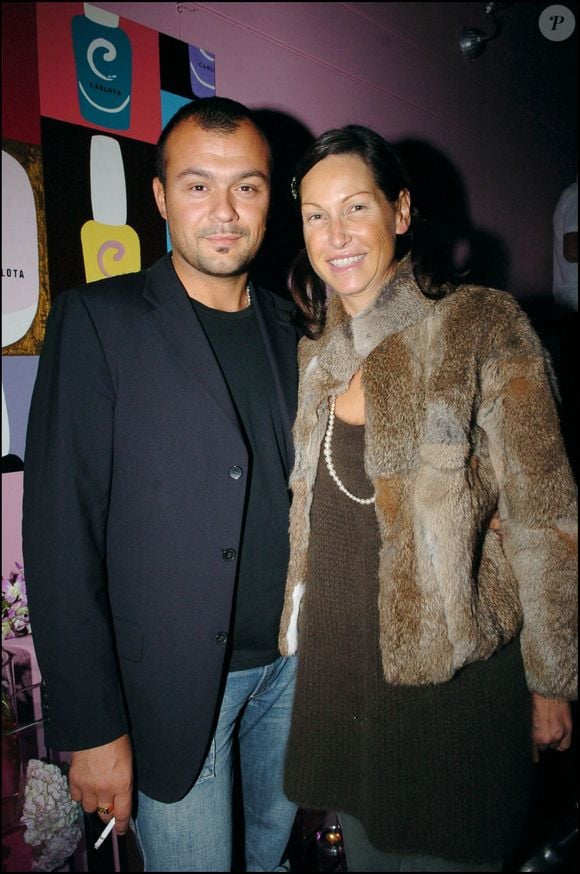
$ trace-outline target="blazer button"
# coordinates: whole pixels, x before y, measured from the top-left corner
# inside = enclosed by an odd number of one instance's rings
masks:
[[[223,632],[218,632],[215,639],[216,643],[220,645],[224,645],[227,643],[228,639],[228,635],[227,633],[222,631]]]
[[[229,475],[232,479],[237,480],[242,476],[243,472],[242,468],[237,465],[232,465],[229,470]]]
[[[222,556],[225,561],[231,561],[235,559],[237,554],[236,550],[232,548],[227,548],[222,550]]]

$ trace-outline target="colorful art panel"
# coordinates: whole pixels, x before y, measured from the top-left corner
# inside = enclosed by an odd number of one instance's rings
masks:
[[[191,97],[185,97],[164,91],[161,94],[162,120],[163,128],[180,108],[191,101]],[[167,251],[171,251],[171,243],[167,226],[166,228],[166,245]]]
[[[209,52],[192,45],[188,45],[188,52],[189,68],[191,87],[194,94],[199,97],[210,97],[215,95],[215,56]]]
[[[161,95],[162,121],[164,127],[168,122],[179,109],[191,101],[191,98],[179,96],[162,90]]]
[[[215,76],[215,57],[213,53],[206,49],[184,43],[164,34],[159,34],[160,73],[161,77],[161,89],[191,100],[197,97],[202,98],[216,95]]]
[[[155,146],[119,136],[105,135],[100,131],[43,118],[42,129],[48,250],[55,255],[49,258],[50,287],[52,299],[63,290],[86,282],[151,266],[165,251],[165,223],[159,214],[153,197],[152,184],[154,173]]]
[[[38,60],[40,83],[40,109],[43,116],[151,143],[157,142],[161,127],[159,90],[160,86],[158,34],[154,31],[100,9],[92,4],[59,2],[37,4]]]
[[[2,140],[2,349],[3,355],[40,354],[50,303],[48,284],[47,253],[43,176],[40,150],[39,146]]]
[[[21,460],[24,458],[26,431],[31,398],[38,365],[38,356],[13,356],[3,359],[2,366],[3,411],[2,420],[2,457],[9,455]]]
[[[40,114],[36,38],[36,19],[35,4],[27,2],[3,2],[2,8],[2,137],[25,143],[40,145]]]

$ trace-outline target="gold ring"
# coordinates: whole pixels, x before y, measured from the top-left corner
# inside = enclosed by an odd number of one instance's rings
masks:
[[[97,806],[97,811],[99,814],[108,815],[111,813],[111,808],[108,806]]]

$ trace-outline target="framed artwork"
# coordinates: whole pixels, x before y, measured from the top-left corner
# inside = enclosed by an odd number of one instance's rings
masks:
[[[111,276],[146,269],[168,250],[168,238],[152,194],[156,142],[165,124],[184,103],[215,94],[215,57],[208,48],[184,43],[88,3],[73,2],[3,3],[2,14],[2,127],[2,266],[3,352],[4,359],[2,395],[3,472],[22,469],[25,429],[34,378],[52,300],[62,291]]]

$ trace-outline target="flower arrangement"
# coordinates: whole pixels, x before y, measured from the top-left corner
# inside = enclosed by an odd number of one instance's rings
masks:
[[[75,850],[81,837],[80,819],[81,811],[79,803],[72,801],[69,793],[67,779],[59,766],[36,759],[30,759],[27,765],[23,812],[20,820],[26,827],[24,839],[27,844],[37,849],[32,866],[33,871],[53,871],[62,867]]]
[[[15,569],[9,573],[8,579],[2,578],[2,640],[25,635],[31,632],[23,566],[15,561]]]

